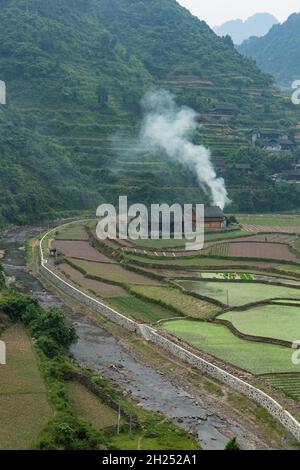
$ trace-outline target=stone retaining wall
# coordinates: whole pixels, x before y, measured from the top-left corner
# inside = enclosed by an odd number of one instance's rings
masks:
[[[260,405],[265,409],[276,419],[300,442],[300,424],[294,417],[272,398],[260,390],[226,371],[194,354],[159,334],[156,330],[149,326],[144,324],[139,324],[132,320],[124,316],[93,298],[85,294],[62,279],[44,264],[42,250],[41,253],[41,273],[53,283],[65,292],[93,309],[113,322],[137,334],[147,340],[152,342],[172,355],[188,363],[202,372],[229,386],[238,392],[245,395]]]
[[[144,328],[148,328],[148,334],[150,341],[157,345],[174,356],[188,363],[202,372],[229,386],[240,393],[245,395],[260,405],[265,409],[276,419],[300,442],[300,424],[294,417],[272,398],[260,390],[225,371],[215,365],[208,362],[196,355],[164,337],[151,328],[144,326]]]

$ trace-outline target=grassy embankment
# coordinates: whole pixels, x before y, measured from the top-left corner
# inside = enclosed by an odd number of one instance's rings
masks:
[[[24,328],[21,324],[16,324],[8,328],[1,336],[1,340],[5,341],[7,350],[7,364],[0,367],[0,420],[1,424],[0,431],[0,449],[29,449],[34,447],[43,429],[47,423],[53,416],[53,409],[49,401],[47,388],[41,374],[38,357],[32,346],[30,339]]]

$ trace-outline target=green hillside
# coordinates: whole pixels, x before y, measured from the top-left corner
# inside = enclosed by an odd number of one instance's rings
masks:
[[[274,26],[267,35],[261,38],[251,38],[243,43],[238,49],[242,53],[254,59],[262,70],[273,75],[279,85],[291,91],[291,85],[294,80],[299,80],[300,74],[300,55],[299,51],[300,41],[300,13],[289,16],[287,21],[280,25]]]
[[[294,106],[275,89],[270,77],[260,72],[252,60],[239,55],[229,38],[219,38],[209,28],[173,0],[22,0],[2,0],[0,12],[0,79],[7,82],[8,104],[0,109],[0,221],[15,222],[30,222],[68,211],[93,210],[104,200],[115,201],[119,194],[128,194],[133,202],[177,201],[192,202],[206,198],[198,187],[195,177],[177,163],[173,163],[144,151],[132,152],[129,142],[134,136],[141,118],[139,103],[146,90],[154,86],[164,88],[176,94],[178,104],[190,105],[198,112],[201,126],[195,137],[196,143],[203,143],[211,149],[214,158],[237,159],[249,158],[249,131],[255,127],[278,128],[292,132],[299,119]],[[260,155],[254,155],[258,170],[251,184],[257,201],[266,199],[273,187],[267,176],[277,166]],[[241,191],[244,187],[228,171],[227,184],[236,209],[249,210]],[[218,103],[234,106],[236,113],[230,120],[217,120],[209,116],[208,110]],[[285,201],[285,208],[298,206],[300,199],[297,193],[292,200],[276,195],[271,207],[263,209],[274,210]],[[284,196],[290,190],[282,188]]]

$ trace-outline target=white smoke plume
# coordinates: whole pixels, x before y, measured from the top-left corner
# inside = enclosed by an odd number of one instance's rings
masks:
[[[193,144],[192,139],[193,135],[197,128],[197,124],[196,119],[197,113],[193,110],[187,107],[178,107],[175,102],[174,96],[165,90],[148,92],[142,100],[142,104],[144,111],[144,117],[140,133],[140,145],[148,148],[154,152],[163,152],[169,157],[181,162],[197,175],[198,181],[203,190],[208,193],[212,204],[218,206],[222,209],[230,202],[223,178],[218,178],[212,164],[210,151],[203,146]]]

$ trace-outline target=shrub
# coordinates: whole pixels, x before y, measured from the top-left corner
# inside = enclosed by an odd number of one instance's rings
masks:
[[[240,449],[237,443],[236,438],[237,437],[235,437],[231,439],[227,444],[225,448],[225,450],[240,450]]]
[[[47,336],[58,345],[64,348],[68,348],[72,343],[76,341],[77,337],[74,327],[66,324],[63,311],[57,308],[53,308],[47,311],[40,309],[39,315],[28,324],[29,328],[32,334],[37,337],[41,335],[43,336]]]
[[[101,433],[94,430],[91,426],[81,419],[68,413],[61,413],[52,421],[51,421],[44,431],[41,439],[38,445],[38,449],[43,450],[96,450],[98,447]]]
[[[49,357],[53,357],[76,341],[77,337],[75,328],[67,324],[65,320],[64,312],[58,308],[54,308],[47,310],[43,309],[36,300],[23,296],[9,290],[3,297],[0,302],[0,306],[3,312],[9,316],[12,321],[22,321],[31,333],[36,339],[43,352]]]
[[[45,336],[40,336],[37,341],[37,343],[38,347],[42,350],[44,354],[50,358],[54,358],[58,353],[59,355],[60,349],[58,345],[51,337]]]

